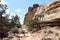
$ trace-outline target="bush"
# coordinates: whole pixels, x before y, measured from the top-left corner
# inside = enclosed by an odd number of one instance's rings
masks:
[[[44,22],[41,22],[41,20],[39,20],[39,18],[42,19],[41,18],[45,16],[43,15],[37,15],[35,18],[35,19],[29,21],[27,25],[28,26],[28,30],[31,31],[36,31],[40,30],[40,29],[45,27],[46,26]]]
[[[38,23],[38,18],[36,18],[34,19],[29,21],[27,25],[28,26],[28,30],[32,32],[34,32],[40,29],[40,25]]]

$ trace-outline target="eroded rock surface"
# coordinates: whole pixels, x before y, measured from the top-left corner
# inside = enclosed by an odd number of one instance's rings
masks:
[[[29,21],[33,18],[35,13],[37,9],[38,6],[39,8],[39,5],[38,4],[34,4],[33,7],[29,7],[28,9],[28,13],[26,13],[24,20],[24,24],[27,24],[28,22]]]

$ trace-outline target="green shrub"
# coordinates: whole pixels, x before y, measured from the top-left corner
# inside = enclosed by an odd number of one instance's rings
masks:
[[[27,24],[28,30],[31,31],[36,31],[40,30],[40,29],[45,27],[46,26],[44,22],[40,22],[42,21],[37,19],[40,18],[44,17],[44,15],[38,15],[34,18],[36,19],[30,20]]]
[[[38,25],[38,18],[36,18],[34,19],[29,21],[27,25],[28,26],[28,30],[33,32],[38,30],[40,27],[40,25]]]

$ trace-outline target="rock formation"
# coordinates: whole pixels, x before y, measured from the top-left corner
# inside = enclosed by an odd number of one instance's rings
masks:
[[[33,18],[35,13],[37,9],[38,6],[39,8],[39,5],[38,4],[34,4],[33,7],[29,7],[28,9],[28,13],[26,13],[24,20],[24,24],[27,24],[28,22],[29,21]]]
[[[40,18],[44,18],[43,19],[43,21],[41,20],[42,19],[38,20],[46,24],[45,30],[44,28],[43,31],[44,29],[44,34],[42,35],[44,35],[41,40],[60,40],[60,37],[57,35],[60,35],[59,32],[60,34],[60,20],[59,22],[60,18],[60,1],[56,1],[52,2],[49,4],[49,6],[44,5],[46,6],[42,5],[40,6],[42,7],[38,7],[37,11],[36,11],[34,19],[36,17],[39,15],[43,14],[45,16]],[[39,18],[40,17],[38,17],[38,18]]]
[[[43,19],[45,20],[42,21],[49,21],[60,18],[60,14],[59,16],[60,12],[60,1],[57,1],[49,3],[49,6],[44,5],[46,6],[42,5],[39,7],[38,7],[36,12],[35,13],[35,17],[34,17],[35,19],[36,15],[40,15],[43,14],[44,15]],[[41,20],[40,19],[40,21],[41,21]]]
[[[33,40],[60,40],[60,1],[49,2],[49,3],[47,3],[46,5],[45,4],[41,5],[39,7],[37,7],[36,11],[35,11],[34,16],[32,17],[32,19],[37,17],[39,19],[39,21],[44,22],[46,24],[46,27],[41,30],[43,30],[43,34],[41,35],[41,39],[39,38],[40,36],[38,36],[36,37],[36,35],[38,35],[37,33],[34,37],[32,37],[30,39],[33,39]],[[37,17],[37,16],[42,14],[45,16],[40,18],[40,17]],[[41,20],[41,18],[44,20]],[[27,22],[28,22],[28,21]],[[41,32],[42,33],[42,32]],[[34,35],[34,34],[33,35]],[[38,38],[37,37],[38,37]]]

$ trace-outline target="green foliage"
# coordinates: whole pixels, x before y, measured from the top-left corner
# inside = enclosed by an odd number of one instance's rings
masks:
[[[17,15],[13,16],[12,17],[11,23],[16,26],[19,25],[21,25],[19,20],[19,16]]]
[[[40,18],[39,23],[40,21],[40,26],[42,29],[47,25],[43,22],[44,18],[43,20],[44,14],[39,14],[41,15],[36,15]]]
[[[40,29],[40,25],[38,25],[38,18],[36,18],[34,19],[29,21],[27,25],[28,26],[28,30],[31,32],[34,32]]]
[[[40,22],[40,25],[42,29],[46,27],[46,24],[44,22]]]
[[[17,15],[13,16],[12,16],[11,20],[10,18],[9,20],[8,17],[5,17],[8,19],[7,25],[8,28],[10,29],[15,27],[15,26],[19,28],[20,27],[21,27],[20,21],[19,20],[19,16]]]
[[[36,23],[37,23],[38,19],[36,18],[34,19],[29,21],[27,25],[30,26]]]
[[[37,19],[39,18],[43,18],[44,17],[43,13],[42,15],[37,15],[35,18],[35,19],[29,21],[27,25],[28,26],[28,30],[33,32],[36,31],[40,30],[40,29],[45,27],[46,26],[44,22],[40,22],[42,21]]]

